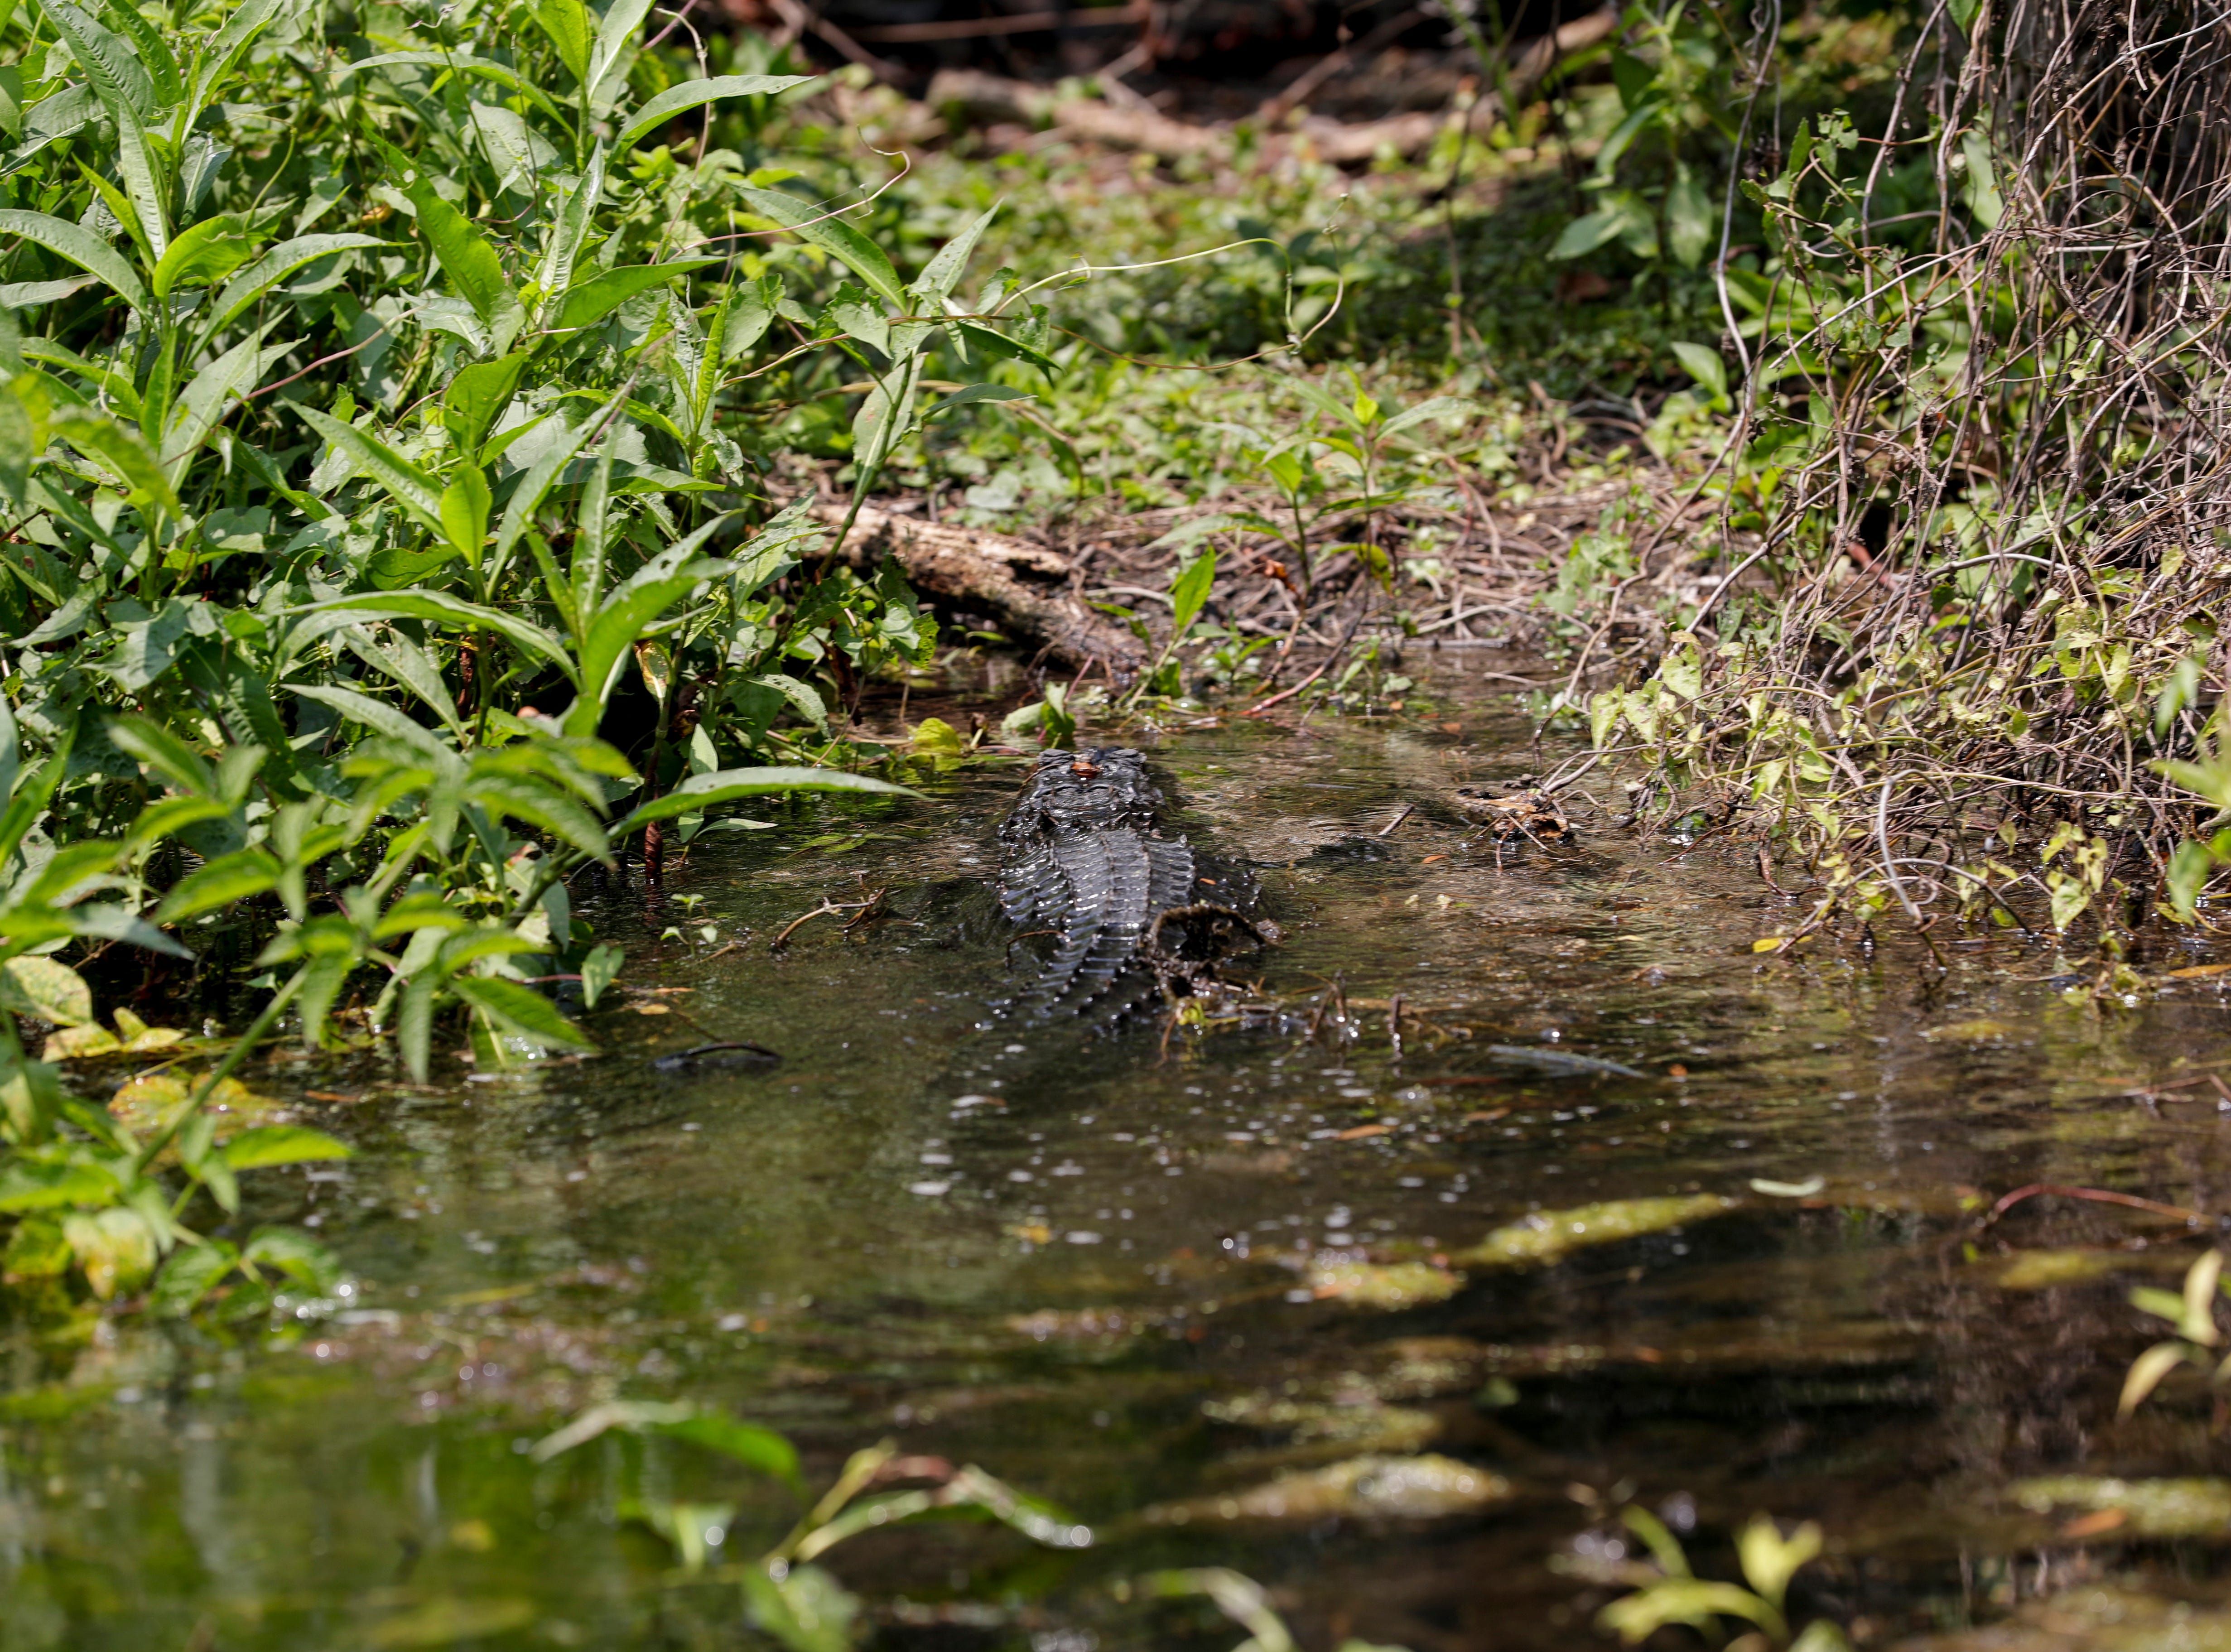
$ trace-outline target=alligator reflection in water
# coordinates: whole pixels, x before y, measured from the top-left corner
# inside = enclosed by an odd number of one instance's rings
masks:
[[[1161,1565],[1237,1565],[1272,1588],[1310,1652],[1355,1638],[1426,1652],[1570,1652],[1610,1589],[1582,1560],[1635,1561],[1618,1508],[1630,1495],[1685,1535],[1700,1575],[1736,1577],[1725,1540],[1757,1511],[1821,1522],[1832,1549],[1796,1578],[1791,1615],[1860,1623],[1863,1644],[2012,1614],[2040,1648],[2169,1645],[2206,1615],[2129,1602],[2132,1588],[2203,1597],[2231,1558],[2215,1500],[2180,1494],[2174,1531],[2127,1487],[2221,1471],[2202,1378],[2114,1421],[2123,1367],[2154,1335],[2125,1300],[2134,1285],[2174,1288],[2202,1240],[2167,1216],[2033,1197],[1978,1235],[1975,1210],[2028,1184],[2105,1185],[2208,1211],[2231,1190],[2231,1119],[2194,1077],[2231,1058],[2221,977],[2169,978],[2221,943],[2142,933],[2131,953],[2155,993],[2132,1010],[2064,999],[2051,941],[1938,933],[1945,969],[1882,924],[1880,947],[1752,953],[1810,910],[1761,884],[1747,844],[1639,842],[1565,792],[1584,842],[1465,845],[1478,826],[1408,803],[1519,782],[1529,726],[1476,711],[1464,736],[1412,720],[1187,729],[1152,753],[1172,783],[1160,828],[1250,859],[1289,935],[1261,957],[1269,987],[1297,999],[1335,977],[1452,1033],[1394,1053],[1376,1011],[1303,1045],[1283,1034],[1109,1037],[1081,1060],[1075,1023],[980,1023],[1012,934],[986,888],[1015,771],[961,769],[928,804],[874,805],[927,834],[817,856],[836,804],[806,803],[784,829],[698,850],[669,887],[706,896],[693,920],[753,937],[749,955],[689,952],[617,895],[582,907],[630,965],[589,1024],[605,1055],[419,1093],[365,1058],[281,1054],[251,1081],[361,1149],[350,1164],[249,1190],[241,1223],[314,1220],[362,1284],[345,1313],[266,1336],[116,1316],[0,1334],[0,1645],[33,1649],[650,1646],[739,1644],[734,1584],[670,1588],[680,1511],[730,1509],[715,1558],[761,1553],[798,1518],[786,1492],[671,1441],[624,1441],[540,1465],[514,1447],[611,1398],[708,1401],[794,1436],[818,1488],[863,1444],[981,1465],[1103,1534],[1090,1551],[1032,1557],[995,1531],[950,1526],[861,1537],[836,1556],[889,1649],[1221,1647],[1114,1587]],[[892,890],[893,920],[871,932],[809,926],[777,958],[764,942],[857,872]],[[787,1058],[677,1081],[642,1058],[693,1040],[760,1039]],[[996,1092],[945,1081],[975,1051],[1016,1042],[1048,1053]],[[1607,1062],[1649,1076],[1556,1070],[1493,1045]],[[2049,1625],[2029,1604],[2090,1576]]]

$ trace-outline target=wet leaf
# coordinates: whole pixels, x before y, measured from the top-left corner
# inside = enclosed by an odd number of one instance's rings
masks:
[[[172,1069],[136,1076],[119,1089],[107,1104],[110,1115],[137,1134],[149,1134],[161,1126],[185,1101],[200,1079]],[[268,1119],[282,1108],[279,1100],[253,1092],[237,1080],[228,1076],[216,1085],[204,1104],[204,1110],[214,1118],[217,1140],[226,1141],[251,1125]]]
[[[2007,1023],[1988,1018],[1976,1018],[1924,1029],[1920,1036],[1936,1042],[1982,1042],[2000,1041],[2014,1036],[2016,1029]]]
[[[1769,1604],[1735,1584],[1688,1578],[1667,1578],[1609,1604],[1597,1615],[1598,1626],[1613,1631],[1630,1645],[1642,1642],[1661,1627],[1681,1623],[1706,1630],[1717,1617],[1733,1617],[1760,1624],[1777,1642],[1782,1637],[1783,1622]]]
[[[2212,1477],[2136,1480],[2077,1475],[2035,1477],[2016,1482],[2008,1489],[2014,1501],[2025,1509],[2041,1514],[2065,1508],[2123,1510],[2129,1515],[2132,1536],[2152,1538],[2219,1536],[2231,1526],[2231,1481]]]
[[[237,1252],[229,1244],[217,1242],[199,1246],[182,1246],[174,1251],[164,1266],[151,1291],[148,1307],[159,1318],[181,1318],[190,1313],[237,1263]]]
[[[1508,1499],[1511,1484],[1502,1476],[1436,1453],[1406,1456],[1365,1455],[1314,1469],[1281,1475],[1268,1483],[1233,1494],[1148,1509],[1145,1519],[1161,1525],[1184,1525],[1194,1520],[1310,1522],[1334,1517],[1374,1519],[1435,1519],[1476,1513]]]
[[[2194,979],[2216,978],[2231,972],[2231,962],[2190,966],[2168,971],[2169,979]]]
[[[788,1439],[773,1430],[741,1422],[721,1412],[708,1410],[676,1421],[655,1423],[644,1425],[652,1431],[706,1448],[744,1465],[783,1481],[794,1490],[804,1490],[798,1453]]]
[[[274,1125],[241,1131],[222,1151],[226,1165],[236,1171],[301,1163],[345,1159],[352,1156],[353,1149],[322,1132],[298,1125]]]
[[[600,944],[592,949],[583,960],[580,971],[584,1002],[592,1010],[622,970],[625,956],[621,948],[607,944]]]
[[[2035,1291],[2067,1284],[2083,1283],[2105,1276],[2128,1264],[2125,1259],[2111,1252],[2079,1249],[2058,1249],[2019,1252],[1998,1264],[1994,1281],[2001,1290]]]
[[[787,1652],[849,1652],[853,1642],[852,1627],[860,1603],[825,1571],[809,1565],[788,1568],[779,1579],[757,1565],[745,1569],[743,1591],[753,1624],[781,1643]]]
[[[157,1237],[146,1219],[137,1210],[113,1208],[89,1213],[74,1212],[63,1218],[62,1230],[94,1296],[105,1301],[137,1285],[152,1274],[158,1260]]]
[[[49,958],[24,956],[10,958],[0,969],[0,1006],[13,1013],[31,1016],[64,1028],[76,1028],[93,1021],[91,990],[70,967]]]
[[[344,1278],[338,1255],[328,1247],[301,1229],[284,1227],[268,1227],[258,1229],[242,1252],[246,1261],[275,1270],[304,1287],[321,1293],[330,1293]]]
[[[1549,1265],[1577,1250],[1655,1234],[1735,1210],[1736,1201],[1719,1196],[1701,1195],[1605,1202],[1559,1211],[1540,1212],[1491,1233],[1481,1243],[1455,1255],[1456,1262],[1474,1266]]]
[[[48,1062],[59,1062],[120,1052],[123,1044],[112,1032],[96,1023],[65,1027],[48,1038],[42,1050],[42,1059]]]
[[[957,760],[966,755],[967,746],[957,730],[942,720],[932,717],[925,720],[914,729],[911,738],[912,748],[915,753],[936,759]]]
[[[1816,1522],[1803,1522],[1785,1539],[1774,1520],[1760,1514],[1749,1522],[1738,1537],[1738,1555],[1743,1575],[1761,1597],[1779,1610],[1784,1600],[1788,1583],[1797,1571],[1820,1555],[1823,1547],[1823,1533]]]
[[[34,1216],[16,1223],[4,1250],[0,1252],[0,1279],[13,1281],[58,1277],[68,1271],[72,1257],[69,1243],[59,1221]]]
[[[1447,1300],[1465,1285],[1465,1275],[1419,1262],[1387,1265],[1346,1263],[1312,1269],[1306,1277],[1309,1287],[1319,1299],[1334,1299],[1356,1307],[1390,1311]]]

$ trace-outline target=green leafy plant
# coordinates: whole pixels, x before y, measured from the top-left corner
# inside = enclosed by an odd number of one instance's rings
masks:
[[[167,801],[149,805],[126,841],[76,842],[29,864],[23,842],[67,765],[66,749],[29,776],[10,775],[9,807],[0,817],[0,874],[14,872],[0,900],[0,1229],[7,1233],[0,1274],[21,1285],[74,1276],[103,1301],[135,1292],[162,1269],[153,1297],[161,1310],[183,1313],[236,1276],[233,1311],[254,1313],[272,1304],[275,1282],[327,1298],[341,1282],[335,1259],[307,1235],[267,1228],[240,1246],[204,1236],[188,1220],[203,1194],[226,1217],[240,1210],[239,1176],[259,1169],[348,1157],[346,1146],[318,1131],[287,1123],[253,1126],[221,1139],[207,1107],[268,1021],[236,1042],[197,1081],[177,1083],[178,1099],[144,1136],[67,1090],[57,1064],[31,1058],[23,1042],[19,1016],[68,1029],[93,1023],[93,990],[79,973],[50,954],[72,939],[97,938],[175,953],[184,950],[123,901],[97,898],[133,887],[133,862],[183,825],[210,817],[206,810]]]
[[[1753,1625],[1764,1645],[1799,1652],[1847,1652],[1849,1642],[1840,1629],[1827,1619],[1815,1620],[1793,1637],[1787,1615],[1787,1591],[1794,1574],[1820,1554],[1824,1540],[1819,1526],[1807,1521],[1788,1534],[1767,1515],[1756,1515],[1737,1536],[1737,1550],[1744,1585],[1700,1578],[1693,1574],[1680,1541],[1657,1515],[1632,1504],[1620,1511],[1621,1522],[1653,1557],[1654,1567],[1634,1564],[1621,1573],[1634,1589],[1601,1609],[1597,1622],[1632,1646],[1668,1626],[1685,1626],[1716,1644],[1721,1637],[1720,1619],[1733,1619]]]
[[[1051,1549],[1076,1550],[1090,1546],[1091,1532],[973,1466],[955,1467],[940,1458],[905,1455],[887,1443],[852,1453],[835,1479],[779,1542],[754,1558],[727,1561],[724,1553],[740,1504],[680,1501],[650,1490],[651,1476],[640,1475],[637,1489],[620,1499],[621,1516],[659,1535],[674,1551],[685,1584],[728,1584],[739,1588],[747,1617],[753,1626],[792,1652],[839,1652],[857,1641],[862,1603],[818,1561],[837,1546],[868,1532],[916,1522],[959,1519],[999,1523]],[[682,1442],[779,1482],[803,1500],[807,1494],[797,1451],[782,1435],[689,1403],[618,1401],[592,1408],[534,1446],[533,1456],[547,1462],[608,1432]]]
[[[2118,1401],[2118,1416],[2127,1418],[2180,1365],[2192,1365],[2209,1372],[2211,1385],[2219,1391],[2216,1427],[2221,1429],[2226,1404],[2221,1392],[2231,1380],[2231,1358],[2218,1355],[2225,1339],[2215,1315],[2218,1294],[2231,1295],[2231,1287],[2223,1282],[2224,1257],[2221,1251],[2211,1249],[2196,1257],[2187,1271],[2180,1294],[2141,1287],[2131,1291],[2130,1300],[2141,1311],[2175,1326],[2175,1335],[2144,1350],[2129,1367]]]

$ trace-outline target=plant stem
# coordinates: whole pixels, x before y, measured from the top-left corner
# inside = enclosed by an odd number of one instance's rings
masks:
[[[300,989],[307,971],[301,969],[278,990],[247,1031],[134,1158],[133,1173],[142,1174],[196,1113],[217,1086],[230,1074],[253,1046],[262,1039]]]

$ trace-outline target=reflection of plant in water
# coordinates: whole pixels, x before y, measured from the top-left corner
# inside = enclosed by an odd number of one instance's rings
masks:
[[[1232,1652],[1299,1652],[1298,1644],[1271,1604],[1264,1588],[1251,1578],[1227,1568],[1202,1568],[1156,1572],[1141,1580],[1142,1591],[1151,1597],[1169,1598],[1205,1596],[1228,1617],[1249,1630],[1250,1636]],[[1337,1652],[1406,1652],[1405,1649],[1375,1646],[1351,1637],[1342,1642]]]
[[[2231,1379],[2231,1357],[2218,1360],[2215,1352],[2225,1341],[2215,1319],[2215,1300],[2220,1291],[2231,1294],[2221,1278],[2224,1262],[2223,1253],[2211,1249],[2196,1259],[2187,1271],[2181,1295],[2152,1287],[2137,1287],[2130,1294],[2132,1305],[2176,1326],[2175,1337],[2150,1346],[2133,1361],[2124,1380],[2118,1415],[2126,1419],[2175,1368],[2188,1364],[2212,1371],[2211,1383],[2217,1391],[2214,1432],[2221,1432],[2228,1410],[2222,1389]]]
[[[1632,1504],[1620,1511],[1621,1522],[1651,1552],[1654,1565],[1613,1557],[1594,1560],[1586,1569],[1633,1587],[1633,1592],[1612,1602],[1599,1614],[1598,1623],[1633,1646],[1665,1626],[1685,1625],[1717,1645],[1721,1638],[1720,1618],[1735,1618],[1756,1627],[1727,1647],[1727,1652],[1765,1652],[1780,1647],[1792,1652],[1847,1652],[1849,1642],[1840,1629],[1827,1620],[1814,1620],[1793,1639],[1786,1612],[1787,1587],[1796,1571],[1820,1554],[1823,1539],[1819,1525],[1807,1521],[1785,1536],[1778,1524],[1766,1514],[1755,1515],[1736,1538],[1739,1563],[1749,1587],[1695,1577],[1678,1538],[1656,1515]]]
[[[838,1544],[861,1533],[915,1521],[962,1519],[1000,1523],[1051,1549],[1089,1547],[1092,1533],[972,1465],[957,1467],[940,1457],[902,1455],[889,1442],[852,1454],[834,1482],[779,1542],[753,1559],[721,1565],[713,1564],[731,1533],[736,1504],[685,1502],[659,1494],[650,1474],[639,1468],[636,1492],[620,1501],[620,1514],[666,1540],[680,1565],[675,1585],[735,1584],[752,1626],[792,1652],[839,1652],[854,1643],[860,1601],[815,1562]],[[782,1435],[688,1403],[616,1402],[592,1408],[534,1448],[534,1459],[544,1462],[611,1431],[686,1441],[776,1480],[803,1496],[805,1487],[796,1449]]]

